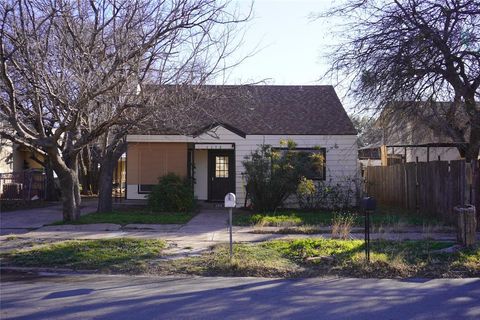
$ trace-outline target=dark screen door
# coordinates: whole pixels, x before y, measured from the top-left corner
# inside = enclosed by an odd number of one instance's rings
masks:
[[[230,192],[235,192],[235,181],[234,150],[209,150],[208,157],[209,171],[208,169],[209,186],[208,190],[209,194],[209,200],[214,201],[223,201],[226,194]]]

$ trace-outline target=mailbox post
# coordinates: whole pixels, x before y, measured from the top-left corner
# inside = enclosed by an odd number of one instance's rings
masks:
[[[236,205],[236,198],[235,194],[231,193],[228,193],[225,197],[224,206],[229,209],[229,228],[230,248],[230,260],[232,259],[233,255],[233,247],[232,228],[232,210]]]
[[[374,212],[376,208],[376,202],[375,198],[371,197],[364,197],[361,202],[361,206],[365,216],[365,254],[367,262],[368,264],[370,261],[370,214]]]

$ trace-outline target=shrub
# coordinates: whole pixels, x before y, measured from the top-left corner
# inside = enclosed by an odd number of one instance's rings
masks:
[[[346,185],[329,183],[322,181],[315,181],[304,178],[302,178],[298,186],[296,193],[299,206],[303,209],[328,209],[341,210],[349,208],[355,196],[355,192],[352,187],[348,182],[350,181],[344,181]]]
[[[355,215],[348,213],[335,213],[332,219],[332,238],[336,238],[345,240],[350,238],[351,230],[355,222]]]
[[[255,210],[266,212],[274,211],[283,204],[286,199],[295,193],[298,187],[301,177],[310,175],[322,169],[324,160],[323,155],[295,151],[296,145],[291,139],[287,141],[281,141],[280,145],[286,147],[284,150],[275,149],[268,145],[262,145],[259,149],[255,151],[243,162],[247,184],[247,188],[250,200]]]
[[[159,183],[153,187],[152,191],[148,197],[148,205],[153,211],[166,212],[189,212],[193,210],[195,203],[193,191],[192,187],[187,179],[183,179],[175,174],[171,173],[159,178]]]
[[[304,209],[312,209],[316,208],[317,204],[316,202],[317,188],[313,180],[302,177],[298,185],[297,190],[297,197],[300,207]]]

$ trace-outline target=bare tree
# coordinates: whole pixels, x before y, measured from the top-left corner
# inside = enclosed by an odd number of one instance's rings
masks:
[[[28,146],[48,155],[59,178],[62,194],[64,220],[77,220],[80,212],[80,199],[78,175],[79,154],[88,145],[93,143],[106,134],[110,135],[107,151],[120,145],[125,132],[150,114],[158,97],[142,90],[142,83],[148,80],[158,84],[171,83],[200,83],[216,69],[222,56],[228,54],[227,44],[231,41],[232,27],[246,19],[238,19],[234,13],[229,12],[228,1],[204,0],[102,0],[80,1],[67,0],[53,1],[33,0],[28,2],[8,0],[0,4],[0,120],[10,123],[10,129],[0,131],[1,136],[17,143]]]
[[[390,0],[380,1],[358,0],[345,2],[346,4],[321,15],[321,19],[340,15],[346,23],[342,27],[344,40],[330,56],[333,64],[328,74],[350,83],[349,90],[360,104],[361,108],[371,108],[381,110],[388,105],[405,107],[404,112],[416,112],[421,120],[422,115],[427,115],[424,120],[436,130],[458,142],[466,142],[459,147],[460,153],[469,161],[478,157],[480,144],[480,107],[478,103],[480,96],[480,0]],[[437,101],[449,101],[447,109],[439,106],[447,106]],[[397,104],[398,101],[423,102],[409,104],[403,103]],[[429,110],[425,112],[426,104]]]
[[[350,114],[349,116],[354,126],[358,133],[357,136],[357,143],[359,147],[365,147],[370,145],[381,141],[381,131],[375,127],[375,121],[378,119],[366,115]]]

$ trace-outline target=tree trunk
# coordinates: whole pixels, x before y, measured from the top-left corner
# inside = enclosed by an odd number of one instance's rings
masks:
[[[98,163],[94,155],[93,151],[94,146],[87,146],[81,153],[79,163],[80,161],[79,174],[79,180],[82,186],[82,195],[89,195],[98,194],[98,174],[99,176],[98,167]]]
[[[99,192],[97,212],[112,212],[112,199],[113,179],[113,175],[115,167],[115,160],[109,156],[109,159],[105,159],[102,161],[99,178]]]
[[[111,212],[113,207],[112,200],[113,178],[115,168],[119,159],[126,149],[126,142],[122,142],[114,148],[108,150],[105,153],[101,163],[99,178],[99,198],[98,203],[97,212]]]
[[[457,217],[457,241],[461,244],[465,246],[473,246],[476,241],[476,226],[477,228],[475,207],[471,205],[465,206],[459,206],[454,208],[454,212],[456,213]]]
[[[64,173],[60,179],[61,190],[62,194],[63,216],[64,221],[75,221],[79,218],[80,214],[79,190],[78,186],[75,186],[75,179],[72,174]]]
[[[80,208],[81,200],[78,176],[78,165],[76,156],[71,157],[68,161],[64,161],[60,156],[56,150],[50,150],[49,154],[52,161],[52,166],[59,178],[59,182],[61,191],[61,197],[63,208],[63,221],[75,221],[79,219],[80,215]]]
[[[475,100],[475,92],[471,90],[465,97],[465,103],[466,111],[470,118],[469,120],[471,124],[470,129],[470,134],[466,150],[465,155],[466,162],[471,162],[471,160],[477,160],[479,155],[480,145],[480,111]]]
[[[55,185],[55,181],[51,162],[48,156],[44,161],[45,167],[46,182],[45,199],[48,201],[56,201],[59,199],[58,198]]]

